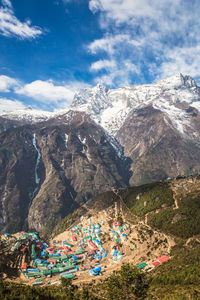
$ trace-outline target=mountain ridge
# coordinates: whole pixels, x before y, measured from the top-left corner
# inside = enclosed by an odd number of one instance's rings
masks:
[[[86,88],[75,94],[72,103],[68,109],[51,112],[32,109],[18,110],[17,112],[10,111],[6,112],[1,110],[0,115],[2,117],[14,120],[23,120],[30,123],[34,123],[48,120],[55,117],[59,117],[71,110],[76,110],[84,112],[88,114],[106,130],[110,131],[106,123],[108,122],[106,119],[111,112],[121,114],[122,122],[131,108],[135,108],[141,105],[147,105],[153,101],[160,109],[163,103],[155,102],[160,94],[169,92],[170,88],[172,94],[170,104],[174,102],[178,103],[187,101],[189,104],[197,102],[197,109],[200,109],[199,101],[200,97],[200,89],[193,78],[187,75],[185,76],[179,73],[171,77],[157,81],[156,83],[140,85],[131,85],[115,89],[110,89],[100,84],[92,88]],[[180,100],[180,91],[182,93],[181,97],[184,97],[184,101]],[[179,89],[179,96],[176,95],[176,90]],[[115,102],[118,102],[118,107],[117,106]],[[122,110],[119,106],[122,105]]]

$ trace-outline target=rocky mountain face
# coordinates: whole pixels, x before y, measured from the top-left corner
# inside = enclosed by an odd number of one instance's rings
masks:
[[[0,184],[1,188],[0,193],[0,222],[2,230],[13,231],[17,228],[21,229],[25,226],[43,233],[46,229],[51,230],[58,220],[95,195],[113,187],[120,187],[128,185],[128,173],[126,170],[126,162],[113,147],[103,129],[88,118],[82,121],[83,114],[77,113],[72,122],[64,124],[63,120],[55,120],[51,122],[23,126],[9,129],[0,135]]]
[[[42,232],[52,228],[58,221],[90,198],[113,187],[118,188],[130,185],[138,185],[180,175],[188,175],[200,172],[200,89],[191,77],[178,74],[170,78],[165,79],[153,84],[126,86],[122,88],[111,90],[101,85],[89,89],[85,89],[76,94],[70,108],[66,110],[51,113],[37,111],[29,109],[23,111],[7,112],[0,112],[0,229],[10,231],[19,230],[27,226],[32,229]]]
[[[199,113],[195,112],[196,117],[192,117],[191,124],[196,126],[196,131],[187,136],[185,136],[176,129],[174,127],[171,119],[165,114],[161,110],[157,109],[150,105],[140,108],[131,111],[123,125],[119,130],[116,137],[124,148],[125,150],[125,156],[131,158],[131,167],[132,175],[130,179],[130,185],[137,185],[167,178],[168,176],[175,177],[178,175],[185,175],[196,174],[200,172],[200,153],[199,136],[193,138],[191,134],[198,133],[199,124]],[[191,112],[196,111],[192,107]],[[188,133],[192,129],[188,128]]]

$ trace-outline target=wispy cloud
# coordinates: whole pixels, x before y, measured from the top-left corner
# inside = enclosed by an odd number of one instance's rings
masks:
[[[94,54],[98,53],[100,51],[104,51],[111,55],[118,51],[120,52],[120,49],[118,49],[117,45],[119,46],[123,46],[124,42],[126,45],[140,47],[138,46],[142,45],[143,40],[135,40],[129,35],[131,34],[106,34],[103,38],[95,40],[88,46],[88,49]]]
[[[3,0],[1,1],[3,6],[10,8],[12,8],[12,4],[10,0]]]
[[[16,37],[22,39],[32,39],[37,37],[43,33],[43,31],[40,27],[36,26],[32,26],[30,20],[26,20],[25,22],[22,22],[15,16],[11,1],[9,0],[2,0],[2,5],[0,8],[0,34],[4,36],[11,37]]]
[[[90,68],[92,71],[101,72],[95,79],[95,83],[99,82],[111,86],[118,86],[124,84],[128,84],[132,83],[135,76],[140,76],[141,69],[141,65],[138,60],[138,56],[135,55],[137,48],[137,52],[141,48],[143,44],[143,40],[137,40],[132,38],[130,34],[107,34],[101,39],[96,40],[91,43],[88,47],[89,51],[93,54],[98,56],[98,54],[105,55],[106,59],[97,60],[96,62],[92,63]],[[104,74],[102,72],[104,69]]]
[[[98,70],[107,69],[107,70],[111,68],[114,68],[116,65],[115,61],[107,60],[101,60],[94,62],[91,66],[91,70],[98,71]]]
[[[170,76],[181,71],[182,73],[192,75],[199,83],[200,79],[200,44],[195,45],[197,46],[185,47],[177,47],[172,49],[167,49],[165,55],[166,59],[167,58],[166,62],[165,59],[161,64],[160,69],[159,69],[157,78],[160,78],[159,74],[164,78],[168,76]]]
[[[91,68],[95,71],[99,71],[104,69],[106,72],[95,77],[94,82],[95,84],[102,83],[100,84],[105,84],[107,86],[113,86],[118,87],[122,85],[127,85],[132,83],[133,82],[133,78],[131,78],[131,73],[133,77],[134,76],[140,74],[140,67],[132,63],[131,60],[127,59],[123,59],[119,65],[118,62],[114,60],[108,61],[104,65],[103,61],[96,61],[98,62],[92,64]]]
[[[5,75],[0,75],[0,91],[3,92],[8,92],[15,88],[20,84],[19,80],[9,77]]]
[[[144,0],[89,0],[89,9],[94,13],[99,13],[99,23],[105,32],[101,39],[94,40],[88,47],[90,52],[97,57],[97,61],[92,64],[91,68],[94,72],[96,62],[98,67],[99,55],[101,55],[101,60],[109,61],[115,64],[115,68],[105,69],[104,75],[101,68],[96,68],[97,78],[111,82],[115,84],[117,78],[112,72],[118,73],[118,82],[124,83],[123,76],[120,76],[120,69],[126,71],[125,81],[129,80],[133,83],[144,76],[149,80],[153,80],[157,78],[169,76],[176,72],[181,72],[198,78],[200,75],[199,63],[200,59],[200,37],[199,33],[200,27],[200,8],[198,0],[164,0],[160,1]],[[128,59],[133,69],[124,67]]]

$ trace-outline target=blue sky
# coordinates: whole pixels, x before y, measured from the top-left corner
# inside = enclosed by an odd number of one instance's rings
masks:
[[[128,84],[137,84],[150,83],[162,78],[167,77],[179,72],[193,76],[199,83],[200,75],[200,9],[199,0],[63,0],[0,0],[0,110],[6,110],[22,108],[28,106],[35,108],[49,110],[64,108],[70,104],[75,92],[85,87],[89,87],[101,83],[112,88],[118,87]]]

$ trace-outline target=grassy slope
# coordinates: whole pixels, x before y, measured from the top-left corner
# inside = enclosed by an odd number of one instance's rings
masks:
[[[152,227],[157,228],[167,233],[170,233],[176,236],[183,238],[187,238],[191,237],[200,233],[200,194],[194,197],[193,198],[194,194],[188,194],[181,200],[179,204],[179,208],[175,210],[172,209],[162,210],[157,214],[153,214],[149,216],[148,222]],[[177,215],[181,219],[173,223],[173,221]]]
[[[178,209],[174,209],[174,204],[173,193],[170,186],[170,183],[164,182],[145,185],[130,189],[124,200],[127,205],[133,213],[140,217],[144,217],[147,212],[148,214],[148,224],[152,227],[160,230],[168,234],[171,234],[177,237],[179,242],[181,245],[174,248],[171,254],[173,258],[168,263],[164,264],[148,275],[149,281],[148,295],[147,299],[178,299],[182,300],[187,299],[200,299],[200,245],[197,243],[187,248],[183,246],[187,238],[200,234],[200,197],[199,182],[196,187],[195,187],[177,195],[179,207]],[[178,216],[177,220],[173,223],[173,219]],[[176,181],[177,185],[179,186],[179,181]]]
[[[200,299],[200,245],[196,244],[191,248],[180,247],[176,247],[172,252],[173,258],[168,262],[159,267],[154,271],[149,274],[149,286],[148,293],[149,299],[178,299],[182,300],[187,299]]]
[[[141,217],[145,215],[146,213],[154,211],[160,208],[164,205],[169,206],[173,204],[173,194],[170,188],[168,183],[155,183],[151,184],[143,185],[142,186],[131,188],[126,198],[125,197],[125,202],[132,212],[133,213]]]
[[[173,192],[169,182],[157,182],[159,183],[148,184],[128,189],[122,192],[124,201],[127,206],[133,214],[143,219],[148,212],[148,223],[151,227],[181,238],[188,238],[200,233],[200,189],[189,191],[180,197],[178,209],[174,209],[174,203]],[[108,207],[114,203],[117,199],[113,192],[107,192],[89,201],[83,206],[76,210],[74,213],[67,216],[55,227],[53,234],[54,236],[64,231],[73,223],[80,220],[80,217],[89,213],[101,210]]]
[[[152,227],[160,230],[168,234],[171,234],[181,238],[187,238],[191,237],[200,233],[200,190],[192,191],[193,192],[188,191],[184,196],[179,197],[179,209],[174,209],[174,204],[173,193],[171,189],[170,184],[165,182],[156,183],[145,185],[130,189],[128,194],[124,200],[127,205],[133,213],[140,217],[144,217],[148,212],[148,224]]]

